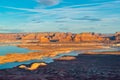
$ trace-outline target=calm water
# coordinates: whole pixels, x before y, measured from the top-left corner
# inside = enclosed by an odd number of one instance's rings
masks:
[[[89,51],[96,52],[101,52],[114,51],[120,51],[120,48],[118,47],[116,48],[109,48],[101,49],[91,50]]]
[[[46,58],[42,60],[32,60],[21,62],[14,62],[2,64],[0,64],[0,69],[12,68],[22,64],[29,64],[35,62],[43,62],[48,63],[53,62],[53,59],[49,58]]]
[[[27,53],[32,51],[34,50],[25,49],[27,48],[22,48],[14,46],[0,46],[0,56],[7,55],[5,54],[12,53]]]

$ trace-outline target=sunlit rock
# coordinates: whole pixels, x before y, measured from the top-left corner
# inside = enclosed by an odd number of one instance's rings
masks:
[[[64,56],[62,57],[61,57],[55,60],[75,60],[77,58],[73,56]]]
[[[31,65],[32,66],[26,69],[31,70],[35,70],[40,67],[46,66],[48,64],[44,63],[34,63]]]
[[[49,42],[49,39],[46,37],[41,37],[40,40],[40,42]]]

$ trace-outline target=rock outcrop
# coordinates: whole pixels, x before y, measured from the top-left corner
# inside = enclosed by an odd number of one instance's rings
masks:
[[[55,60],[54,62],[47,64],[48,65],[44,67],[40,67],[35,70],[31,70],[21,69],[17,67],[16,67],[9,69],[0,70],[0,80],[120,80],[120,59],[118,55],[83,55],[81,54],[77,56],[76,59],[67,61],[65,60]]]
[[[97,35],[94,33],[83,33],[79,34],[76,34],[76,35],[74,39],[75,42],[88,42],[99,41],[97,42],[102,41],[103,41],[103,38],[98,35]]]
[[[22,38],[23,41],[30,40],[31,40],[32,43],[34,39],[35,40],[39,40],[37,41],[42,43],[43,42],[89,42],[98,41],[99,42],[105,40],[103,38],[98,35],[94,33],[84,33],[78,34],[68,33],[64,33],[60,32],[62,33],[57,32],[55,33],[40,33],[28,34]]]
[[[71,60],[75,60],[77,58],[73,56],[64,56],[62,57],[61,57],[55,60],[69,60],[67,61]]]
[[[28,34],[24,36],[22,36],[22,39],[25,40],[32,40],[36,39],[36,34],[32,33]]]
[[[20,42],[22,37],[24,34],[25,33],[0,33],[0,42],[5,42],[9,43],[10,42]]]
[[[110,42],[112,43],[116,42],[120,42],[120,32],[116,32],[115,34],[112,34],[108,36],[108,34],[97,34],[92,32],[88,32],[80,33],[81,34],[77,33],[73,33],[57,32],[42,32],[38,33],[6,33],[2,34],[1,32],[0,37],[0,41],[3,42],[9,42],[13,41],[14,42],[18,40],[24,43],[38,43],[53,42],[102,42],[106,43]]]
[[[34,63],[30,65],[32,66],[28,67],[25,65],[20,65],[18,68],[29,70],[35,70],[39,68],[40,67],[46,66],[48,64],[44,63],[40,62],[42,63]]]
[[[40,37],[40,42],[50,42],[49,38],[48,38],[44,36],[45,37]]]
[[[120,32],[116,32],[115,37],[116,41],[119,42],[120,42]]]

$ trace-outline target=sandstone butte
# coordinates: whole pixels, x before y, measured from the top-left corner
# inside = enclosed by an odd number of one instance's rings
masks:
[[[115,32],[117,33],[110,35],[112,34],[107,35],[109,34],[101,34],[90,32],[77,33],[73,33],[67,32],[69,33],[61,32],[39,32],[37,33],[0,33],[0,41],[3,42],[13,42],[20,41],[18,42],[29,43],[27,42],[32,43],[30,42],[34,43],[33,42],[35,43],[38,42],[36,43],[41,42],[39,43],[46,42],[95,42],[93,41],[100,42],[107,42],[109,41],[120,42],[120,32]]]
[[[120,32],[116,32],[115,37],[116,41],[118,41],[119,43],[120,39]]]
[[[92,42],[97,41],[95,42],[100,42],[104,41],[104,37],[103,39],[99,34],[91,33],[83,33],[79,34],[67,33],[40,33],[34,34],[36,33],[30,33],[32,34],[28,34],[22,37],[22,42],[42,42],[40,43],[45,42]]]

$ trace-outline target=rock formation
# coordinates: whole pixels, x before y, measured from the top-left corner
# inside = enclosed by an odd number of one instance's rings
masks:
[[[2,42],[15,40],[13,41],[17,41],[18,40],[24,43],[36,43],[51,42],[106,42],[113,41],[120,42],[120,32],[118,32],[109,36],[104,36],[107,34],[98,34],[90,32],[86,32],[82,33],[78,34],[80,33],[73,33],[57,32],[43,32],[39,33],[10,33],[0,34],[0,41]]]
[[[81,37],[80,34],[76,34],[74,40],[74,42],[80,42],[81,41]]]
[[[82,41],[87,42],[100,41],[101,41],[104,39],[98,35],[97,35],[93,33],[82,33],[80,34],[76,34],[75,38],[74,39],[75,42],[82,42],[80,41],[84,42]]]
[[[30,67],[28,67],[25,65],[20,65],[19,68],[29,70],[35,70],[39,68],[40,67],[46,66],[48,64],[44,63],[33,63],[33,65],[32,63]]]
[[[75,60],[77,58],[73,56],[64,56],[62,57],[61,57],[55,60],[69,60],[67,61],[71,60]]]
[[[120,40],[120,32],[116,32],[115,37],[116,41],[119,42]]]
[[[36,34],[32,33],[28,34],[22,37],[23,40],[34,40],[36,38]]]
[[[48,38],[44,36],[45,37],[40,37],[40,42],[49,42],[49,38]]]
[[[23,33],[0,33],[0,42],[14,42],[21,41],[21,37],[25,34]]]
[[[22,38],[23,42],[25,40],[31,40],[32,43],[32,40],[39,40],[39,42],[42,42],[40,43],[45,42],[84,42],[82,41],[86,42],[84,41],[89,42],[98,41],[98,42],[103,40],[103,38],[98,35],[97,35],[93,33],[83,33],[79,34],[67,33],[58,32],[54,33],[40,33],[34,34],[36,33],[32,34],[28,34]]]

